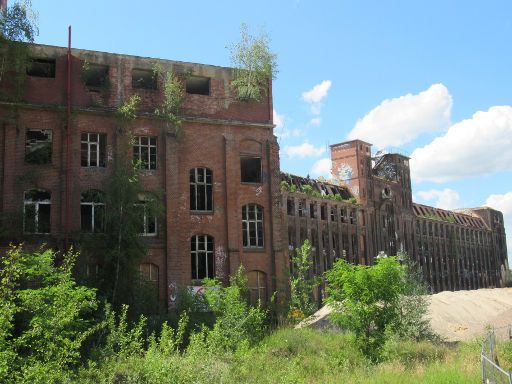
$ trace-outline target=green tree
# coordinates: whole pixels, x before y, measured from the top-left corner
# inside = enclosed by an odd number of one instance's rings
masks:
[[[258,36],[253,36],[249,34],[248,27],[244,22],[240,29],[240,41],[227,47],[230,51],[232,65],[235,69],[234,78],[231,84],[237,93],[237,98],[242,101],[261,101],[262,96],[262,92],[267,92],[270,80],[275,79],[277,72],[277,55],[271,52],[269,46],[269,38],[267,34],[263,33]]]
[[[33,253],[24,253],[21,247],[12,246],[0,260],[0,383],[22,383],[26,382],[37,383],[58,382],[65,372],[80,361],[80,349],[85,340],[95,329],[91,321],[92,315],[97,308],[96,294],[94,289],[76,285],[72,275],[72,271],[77,255],[71,251],[63,255],[61,265],[56,267],[56,254],[50,250],[40,250]]]
[[[161,215],[162,205],[157,195],[146,194],[140,181],[140,164],[132,162],[131,154],[133,147],[133,138],[129,131],[130,124],[137,118],[136,111],[140,98],[134,96],[119,107],[117,113],[117,119],[119,124],[117,145],[113,158],[113,171],[106,188],[105,203],[106,203],[105,230],[104,234],[94,234],[82,236],[82,246],[85,253],[103,259],[104,265],[99,281],[100,294],[106,298],[118,310],[122,304],[130,305],[131,314],[135,317],[141,312],[146,312],[149,306],[145,305],[156,293],[152,287],[141,280],[138,268],[140,262],[147,252],[147,246],[144,238],[140,235],[143,231],[144,214],[149,218]],[[142,207],[141,197],[146,197]]]
[[[319,283],[318,279],[310,276],[312,264],[311,251],[311,245],[309,240],[305,240],[301,247],[296,249],[296,253],[292,258],[292,272],[290,282],[290,312],[289,317],[296,320],[300,320],[314,313],[317,308],[313,295],[313,290],[317,287]]]
[[[327,290],[328,296],[326,301],[334,308],[331,318],[334,323],[355,333],[356,342],[361,351],[372,361],[378,361],[383,346],[386,340],[388,331],[400,316],[400,298],[406,287],[406,270],[395,257],[378,258],[376,264],[371,266],[361,265],[352,265],[341,259],[336,262],[331,270],[326,273],[328,284]]]
[[[215,323],[212,330],[207,333],[207,341],[210,347],[215,349],[230,350],[235,350],[244,346],[249,346],[260,340],[264,336],[266,319],[267,313],[259,304],[255,307],[249,305],[248,300],[248,282],[242,265],[234,276],[230,277],[230,285],[224,288],[216,279],[205,279],[204,284],[207,288],[205,292],[205,295],[208,306],[215,315]]]
[[[7,8],[4,12],[0,12],[0,80],[9,79],[7,84],[9,91],[2,96],[10,100],[19,100],[21,93],[24,78],[30,55],[30,46],[25,42],[33,42],[38,33],[37,22],[37,14],[32,10],[30,0],[26,0],[16,2]],[[6,73],[10,73],[8,77],[4,77]]]

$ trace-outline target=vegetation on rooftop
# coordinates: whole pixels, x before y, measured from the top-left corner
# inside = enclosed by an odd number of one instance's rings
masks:
[[[299,187],[297,185],[293,184],[290,185],[287,181],[283,180],[280,185],[281,191],[285,192],[298,193],[302,193],[310,197],[338,201],[348,203],[353,205],[358,204],[357,198],[353,197],[347,198],[349,199],[344,199],[339,193],[331,194],[323,194],[315,190],[314,190],[312,186],[307,184]]]

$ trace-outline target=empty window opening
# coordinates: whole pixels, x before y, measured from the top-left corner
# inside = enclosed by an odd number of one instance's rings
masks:
[[[136,69],[132,69],[132,88],[136,89],[140,89],[157,90],[157,79],[154,71],[150,70]]]
[[[243,205],[242,214],[243,246],[246,248],[260,248],[264,246],[263,229],[263,208],[256,204],[249,204],[244,206]]]
[[[312,203],[309,205],[310,217],[311,218],[316,218],[316,204]]]
[[[214,240],[212,236],[206,235],[196,235],[191,238],[191,256],[192,278],[194,280],[201,280],[207,278],[212,278],[215,276],[214,271]]]
[[[24,214],[23,227],[25,233],[42,234],[46,234],[50,233],[50,223],[51,201],[51,193],[46,191],[38,190],[32,190],[24,192]]]
[[[82,67],[82,74],[81,72],[82,79],[86,87],[94,89],[103,87],[107,85],[108,81],[109,67],[105,65],[95,64],[91,64],[86,62]]]
[[[357,223],[356,216],[356,211],[354,210],[350,210],[350,214],[349,221],[350,219],[350,224],[355,224]]]
[[[102,192],[94,190],[89,190],[81,194],[81,202],[80,206],[81,210],[81,228],[82,232],[93,233],[102,233],[105,229],[105,200]]]
[[[35,77],[51,78],[55,78],[55,73],[56,63],[55,59],[32,59],[28,65],[27,70],[27,75]]]
[[[288,200],[287,198],[287,214],[292,216],[295,215],[295,207],[294,200],[289,198]]]
[[[139,136],[134,137],[133,158],[137,166],[141,169],[151,170],[155,170],[157,166],[157,137]]]
[[[25,162],[31,164],[47,164],[51,163],[52,153],[52,130],[46,129],[27,129],[26,133],[25,150]]]
[[[106,147],[106,135],[97,133],[81,133],[81,167],[105,167]]]
[[[210,77],[193,76],[189,76],[186,80],[186,92],[189,94],[210,95]]]
[[[327,206],[324,204],[322,204],[321,207],[321,220],[327,220]]]
[[[212,171],[207,168],[194,168],[190,170],[190,209],[193,211],[213,211],[213,192]]]
[[[157,236],[157,218],[154,214],[154,202],[156,201],[149,196],[145,194],[139,194],[139,202],[134,205],[138,218],[138,224],[139,222],[138,231],[139,235],[144,236]]]
[[[241,159],[241,182],[256,183],[261,183],[261,176],[262,172],[261,165],[261,157],[241,156],[240,161]]]

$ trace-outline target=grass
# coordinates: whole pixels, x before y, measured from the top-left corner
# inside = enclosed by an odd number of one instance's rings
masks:
[[[163,354],[157,351],[149,352],[141,356],[136,355],[119,360],[104,362],[98,366],[83,370],[75,382],[90,383],[271,383],[312,383],[405,383],[450,383],[481,383],[480,362],[480,341],[450,345],[395,340],[387,344],[384,361],[376,365],[369,364],[354,346],[352,335],[304,329],[281,329],[274,332],[253,348],[242,348],[232,353],[216,352],[198,344],[181,353]],[[512,363],[512,342],[499,345],[498,353],[504,365]]]

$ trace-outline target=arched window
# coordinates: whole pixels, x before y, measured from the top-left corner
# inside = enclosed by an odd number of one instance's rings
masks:
[[[157,236],[157,218],[154,214],[155,209],[153,205],[155,201],[154,197],[150,194],[138,194],[139,202],[135,205],[135,209],[138,210],[139,216],[139,229],[138,233],[143,236]]]
[[[100,233],[105,231],[105,202],[104,195],[102,192],[95,190],[89,190],[81,193],[81,229],[83,232],[94,233]]]
[[[51,215],[51,193],[46,191],[33,189],[25,192],[24,195],[24,216],[23,225],[25,233],[44,234],[50,233],[51,223],[50,219]]]
[[[190,170],[190,209],[193,211],[212,211],[213,209],[212,171],[207,168],[194,168]]]
[[[139,266],[139,272],[142,279],[143,280],[147,282],[153,282],[157,284],[158,284],[159,278],[159,270],[158,266],[152,263],[141,263]]]
[[[206,235],[196,235],[191,238],[191,257],[192,275],[192,279],[197,280],[201,280],[205,278],[212,278],[215,276],[214,267],[214,240],[212,236]]]
[[[247,204],[242,207],[242,219],[243,241],[243,247],[248,248],[260,248],[264,246],[263,223],[263,211],[262,207],[256,204]]]
[[[264,304],[267,300],[267,281],[266,274],[261,271],[250,271],[247,273],[248,285],[250,292],[250,298],[251,304],[256,305],[260,301]]]

